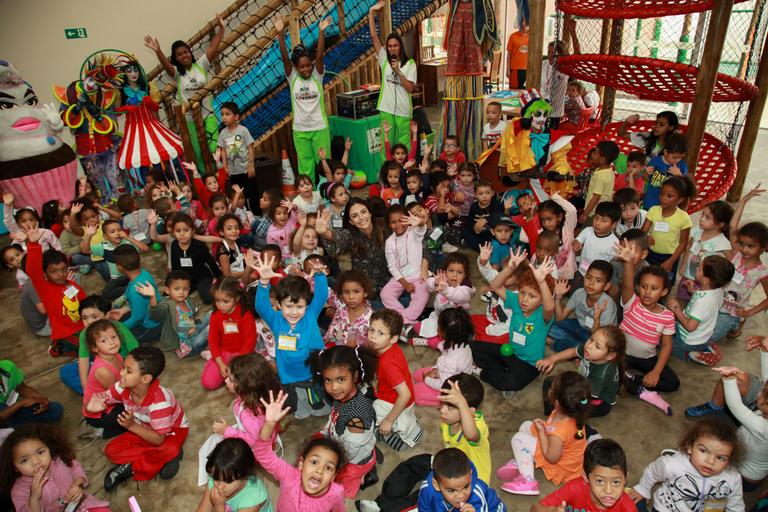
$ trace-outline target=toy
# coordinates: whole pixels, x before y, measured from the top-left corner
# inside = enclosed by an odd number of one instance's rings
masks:
[[[97,52],[88,57],[81,68],[80,78],[66,86],[53,86],[53,94],[60,102],[61,119],[74,135],[78,154],[85,172],[101,190],[104,203],[116,198],[119,194],[118,173],[115,162],[116,114],[114,107],[119,94],[118,90],[124,78],[119,69],[126,62],[124,54],[120,54],[116,57],[107,52]]]
[[[124,135],[117,153],[117,163],[120,170],[141,169],[141,176],[128,175],[126,181],[133,188],[141,188],[148,167],[168,160],[173,172],[175,180],[178,181],[176,170],[173,166],[173,160],[183,153],[180,137],[161,123],[154,114],[159,108],[157,101],[159,96],[153,84],[148,83],[143,69],[133,56],[127,55],[127,60],[120,70],[125,76],[125,82],[120,91],[123,105],[115,110],[126,115]]]
[[[74,152],[58,136],[64,126],[59,116],[55,105],[51,104],[39,107],[36,93],[11,64],[0,59],[0,146],[0,187],[13,193],[19,204],[32,206],[39,212],[46,201],[57,199],[67,205],[71,199],[77,177],[77,161]]]
[[[350,184],[350,188],[355,189],[360,189],[364,187],[367,183],[367,179],[366,175],[364,171],[352,171],[353,175]]]

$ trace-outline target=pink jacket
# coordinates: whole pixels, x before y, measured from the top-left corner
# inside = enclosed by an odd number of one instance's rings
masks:
[[[424,381],[428,386],[436,390],[440,390],[445,380],[454,375],[461,373],[472,373],[474,365],[471,351],[469,345],[460,345],[444,351],[438,359],[434,368],[438,370],[439,378],[426,377]]]
[[[290,239],[297,226],[297,217],[294,209],[292,209],[290,216],[287,222],[283,227],[279,227],[274,224],[274,222],[269,226],[266,240],[268,244],[275,244],[280,247],[284,258],[289,256],[292,252],[291,241]]]
[[[474,288],[464,285],[460,285],[456,287],[449,287],[442,292],[435,293],[434,305],[434,310],[437,314],[445,309],[453,307],[468,310],[470,309],[470,303]],[[437,291],[436,281],[434,277],[430,277],[427,281],[427,288],[430,293]]]
[[[48,481],[43,485],[42,496],[40,502],[42,511],[54,511],[62,509],[58,500],[66,495],[74,480],[79,477],[87,478],[81,465],[77,460],[72,461],[71,467],[66,465],[58,456],[52,460],[47,473]],[[19,476],[14,483],[11,492],[11,497],[17,512],[29,512],[28,501],[31,490],[32,477],[26,476]],[[79,510],[109,506],[108,502],[96,499],[93,495],[86,494],[83,506]]]
[[[577,223],[578,217],[576,209],[570,202],[557,195],[551,198],[564,209],[566,213],[562,229],[560,250],[556,258],[556,265],[560,279],[572,279],[577,269],[576,256],[572,249],[572,244],[574,240],[574,233]]]
[[[271,443],[264,442],[259,439],[253,447],[255,457],[265,470],[276,478],[280,485],[280,493],[275,512],[345,512],[344,492],[343,486],[333,481],[326,493],[320,496],[315,497],[305,494],[302,488],[300,470],[277,456],[272,449]]]
[[[264,423],[264,415],[256,415],[244,406],[239,398],[236,398],[234,405],[234,412],[237,423],[237,425],[228,426],[224,435],[225,438],[238,438],[243,440],[253,449],[255,445],[259,440],[260,433]],[[277,433],[275,430],[272,437],[273,443]]]

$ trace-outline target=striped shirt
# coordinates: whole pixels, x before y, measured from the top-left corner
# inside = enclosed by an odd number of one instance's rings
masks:
[[[183,409],[178,403],[172,391],[160,385],[159,380],[153,380],[142,403],[137,405],[132,399],[130,389],[123,389],[118,381],[108,390],[109,398],[108,403],[123,403],[125,410],[133,413],[135,421],[142,426],[150,428],[161,435],[170,435],[174,429],[188,428],[188,423]]]
[[[661,335],[673,335],[675,331],[675,317],[671,311],[662,306],[663,310],[659,313],[654,313],[643,306],[638,296],[634,294],[627,304],[622,304],[624,311],[624,316],[620,328],[624,331],[627,338],[626,354],[630,356],[646,359],[656,356]]]

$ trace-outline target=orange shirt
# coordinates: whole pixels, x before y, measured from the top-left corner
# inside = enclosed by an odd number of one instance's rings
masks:
[[[516,31],[509,36],[507,47],[508,57],[511,69],[526,69],[527,67],[529,34]]]
[[[556,485],[580,476],[583,470],[583,458],[586,447],[586,431],[582,439],[576,439],[577,426],[575,420],[571,418],[554,422],[555,411],[546,420],[546,432],[548,436],[556,436],[562,440],[563,446],[560,460],[553,464],[546,460],[541,449],[541,444],[538,442],[534,459],[537,467],[542,469],[547,479]],[[531,433],[538,438],[536,427],[532,424]]]

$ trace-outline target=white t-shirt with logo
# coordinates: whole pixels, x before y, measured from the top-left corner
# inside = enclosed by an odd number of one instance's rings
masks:
[[[500,120],[495,127],[491,127],[489,123],[485,123],[483,129],[481,138],[485,140],[486,138],[488,141],[488,145],[493,146],[498,140],[502,135],[506,126],[506,121]]]
[[[204,54],[192,64],[191,68],[182,75],[177,71],[177,83],[179,100],[188,101],[196,92],[204,87],[208,82],[210,77],[208,73],[211,67],[207,55]],[[211,101],[212,95],[209,94],[204,98],[202,103],[204,116],[214,112]],[[184,114],[188,120],[192,120],[192,113],[190,109]]]
[[[379,111],[402,117],[411,117],[412,109],[411,94],[403,87],[399,77],[393,71],[387,58],[387,52],[385,47],[382,47],[377,56],[377,60],[382,72],[382,77],[381,90],[377,107]],[[401,67],[401,71],[408,81],[415,83],[417,79],[417,68],[413,59],[409,59],[407,63]]]
[[[707,343],[714,331],[715,325],[717,320],[718,312],[723,303],[724,297],[724,292],[723,287],[711,290],[699,290],[694,293],[690,301],[684,311],[686,316],[699,321],[699,325],[693,331],[689,331],[678,323],[678,332],[681,340],[688,345],[698,345]]]
[[[328,127],[323,98],[323,76],[314,67],[309,79],[303,79],[294,66],[291,73],[287,78],[290,86],[293,119],[292,130],[304,132],[322,130]]]

